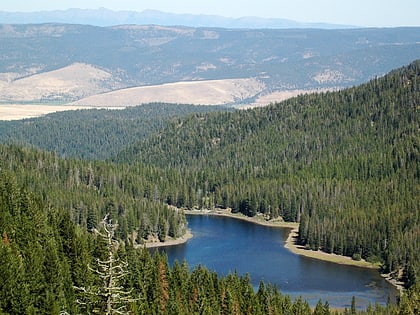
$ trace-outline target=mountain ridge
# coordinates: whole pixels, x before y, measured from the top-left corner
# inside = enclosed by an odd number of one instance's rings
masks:
[[[240,29],[176,27],[153,25],[132,25],[105,27],[71,24],[21,24],[17,25],[3,24],[0,28],[0,54],[3,58],[0,64],[0,100],[4,102],[64,102],[73,101],[102,92],[120,89],[190,81],[245,79],[256,79],[266,86],[261,95],[280,91],[334,89],[357,85],[417,59],[420,54],[420,28],[364,29],[325,30],[315,29]],[[49,72],[48,79],[57,79],[57,69],[61,72],[74,64],[83,65],[109,75],[106,80],[97,80],[94,74],[89,84],[92,88],[77,91],[58,88],[44,91],[30,99],[26,98],[41,86],[36,75]],[[18,93],[10,94],[10,88],[15,91],[24,81],[30,93],[22,98]],[[89,71],[81,71],[75,75],[88,80]],[[70,86],[80,87],[80,82],[66,80]]]
[[[94,9],[84,9],[73,8],[65,10],[44,11],[30,12],[14,12],[0,11],[0,23],[12,24],[31,23],[49,23],[54,22],[76,24],[85,24],[99,26],[111,26],[127,24],[141,24],[145,25],[150,24],[171,26],[180,25],[195,27],[247,28],[253,29],[258,28],[306,28],[339,29],[354,28],[358,26],[323,23],[307,23],[281,18],[264,18],[252,16],[247,16],[236,18],[215,15],[197,14],[181,14],[165,12],[157,10],[147,9],[141,12],[135,11],[115,11],[104,8]]]
[[[253,217],[259,215],[272,219],[280,216],[286,221],[300,221],[299,243],[308,249],[324,251],[379,263],[385,273],[393,272],[409,285],[414,283],[420,273],[419,233],[419,209],[420,139],[417,134],[420,127],[420,84],[420,59],[408,65],[361,85],[339,91],[300,96],[265,107],[251,110],[193,116],[172,123],[159,133],[141,141],[121,153],[114,161],[124,161],[135,164],[143,163],[157,167],[180,170],[183,178],[188,178],[188,183],[180,185],[168,199],[170,204],[189,209],[221,207]]]

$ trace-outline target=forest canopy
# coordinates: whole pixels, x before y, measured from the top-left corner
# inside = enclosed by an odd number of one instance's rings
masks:
[[[173,119],[183,117],[193,113],[201,113],[219,111],[233,111],[233,109],[221,106],[204,106],[175,104],[151,103],[118,110],[100,109],[90,109],[60,112],[47,115],[43,117],[12,121],[0,121],[0,143],[18,143],[25,146],[33,146],[46,151],[54,151],[61,157],[95,160],[109,159],[128,146],[132,145],[165,127]]]
[[[265,283],[255,293],[246,278],[235,275],[221,278],[202,267],[192,271],[183,263],[170,267],[163,255],[151,256],[134,248],[148,241],[160,242],[183,235],[187,229],[183,209],[222,207],[251,216],[260,214],[269,219],[280,217],[287,221],[300,222],[299,242],[309,249],[362,258],[381,265],[382,271],[399,273],[413,295],[400,306],[410,308],[418,299],[418,285],[420,270],[420,133],[420,60],[409,65],[360,86],[340,91],[301,96],[263,108],[235,112],[195,113],[176,119],[152,131],[138,142],[121,150],[112,160],[87,160],[65,157],[58,154],[16,144],[0,144],[0,278],[3,284],[0,290],[0,314],[79,312],[84,308],[75,301],[82,299],[79,288],[100,286],[101,282],[93,270],[99,270],[98,261],[106,261],[106,255],[127,263],[122,286],[125,292],[132,292],[132,301],[125,304],[132,312],[143,314],[266,314],[270,312],[310,315],[311,310],[305,301],[292,301]],[[120,245],[110,251],[100,236],[102,219],[106,217],[118,224],[113,239]],[[371,314],[397,314],[398,309],[371,309]],[[139,131],[135,125],[126,124],[123,116],[120,121],[127,133]],[[89,126],[98,112],[91,112],[91,121],[80,118],[80,127]],[[91,309],[101,309],[102,301],[94,298]],[[98,134],[106,134],[106,130],[98,130]]]
[[[180,207],[223,207],[252,216],[260,213],[270,218],[281,216],[287,221],[300,221],[299,242],[309,248],[350,256],[357,255],[370,261],[381,263],[384,271],[404,270],[405,281],[410,285],[420,272],[420,236],[419,232],[420,212],[420,139],[419,135],[420,125],[419,109],[420,99],[420,61],[359,86],[340,91],[300,96],[268,107],[230,113],[216,113],[192,116],[172,124],[163,132],[144,140],[119,155],[120,160],[135,164],[139,162],[180,172],[180,183],[167,201]]]

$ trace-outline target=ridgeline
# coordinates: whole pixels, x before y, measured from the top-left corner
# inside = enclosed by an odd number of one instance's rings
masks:
[[[299,242],[310,248],[380,263],[385,272],[402,271],[402,277],[408,285],[413,284],[420,271],[419,199],[420,151],[419,129],[420,79],[420,61],[359,86],[340,91],[301,96],[263,108],[230,113],[217,113],[191,116],[172,124],[163,132],[142,142],[121,154],[119,159],[133,163],[140,162],[177,171],[180,175],[179,183],[168,201],[180,207],[222,207],[251,216],[261,212],[269,218],[282,217],[287,221],[300,221]]]
[[[88,292],[102,292],[120,286],[132,299],[113,301],[114,305],[137,314],[269,314],[330,314],[328,303],[319,303],[313,311],[303,300],[292,301],[264,282],[255,293],[248,279],[235,274],[221,278],[200,266],[191,272],[185,263],[170,268],[164,256],[150,257],[147,251],[134,250],[134,246],[148,241],[179,237],[185,233],[185,215],[180,211],[173,211],[167,205],[189,208],[230,208],[251,217],[261,212],[268,218],[281,217],[287,221],[300,222],[299,241],[309,249],[326,251],[379,263],[384,271],[393,272],[411,288],[402,298],[399,306],[372,307],[365,311],[369,314],[395,314],[418,310],[418,280],[420,269],[419,201],[420,155],[419,148],[420,60],[360,86],[336,92],[300,96],[265,108],[223,113],[197,113],[172,121],[165,128],[122,151],[111,161],[91,161],[63,158],[56,154],[14,144],[0,145],[0,267],[0,314],[34,313],[43,314],[104,312],[105,297]],[[120,261],[121,279],[112,288],[94,272],[113,259]],[[98,231],[103,231],[101,219],[108,217],[107,225],[118,223],[112,242],[119,245],[107,247]],[[109,276],[113,269],[103,269]]]

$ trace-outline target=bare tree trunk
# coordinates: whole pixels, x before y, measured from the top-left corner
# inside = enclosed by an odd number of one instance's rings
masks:
[[[123,291],[123,287],[119,286],[120,279],[127,275],[127,271],[126,270],[127,264],[118,260],[114,256],[114,250],[116,241],[113,239],[115,231],[119,224],[112,224],[108,213],[101,222],[105,234],[98,231],[97,233],[107,241],[108,259],[104,261],[98,259],[98,269],[89,268],[102,279],[103,285],[97,288],[75,288],[87,295],[98,297],[100,301],[95,311],[99,313],[105,308],[105,315],[124,314],[130,314],[126,309],[126,305],[136,300],[129,297],[130,292]],[[83,305],[87,304],[78,300],[79,304]]]

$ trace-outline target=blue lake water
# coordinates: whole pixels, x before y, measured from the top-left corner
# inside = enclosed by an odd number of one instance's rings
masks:
[[[287,294],[295,298],[300,296],[314,306],[319,300],[328,301],[331,307],[350,307],[351,300],[354,295],[357,307],[364,308],[373,303],[386,304],[389,299],[395,300],[396,290],[374,270],[349,266],[340,265],[296,255],[285,249],[284,245],[290,229],[267,227],[231,218],[212,216],[188,215],[188,225],[194,236],[185,244],[159,248],[167,253],[170,264],[177,260],[181,262],[186,260],[191,269],[200,264],[222,276],[235,271],[240,275],[249,274],[254,287],[257,288],[261,280],[276,285],[282,293]]]

